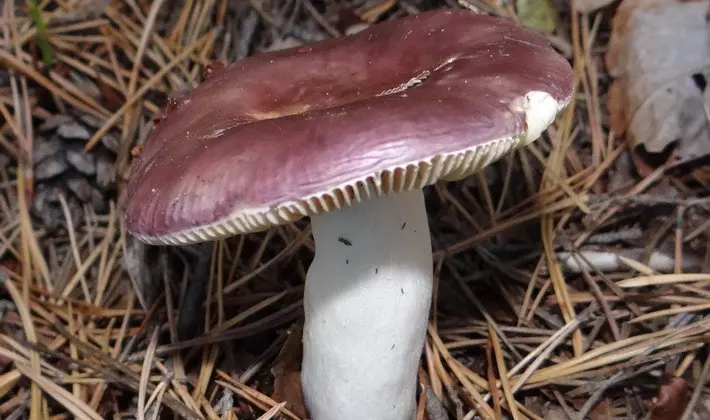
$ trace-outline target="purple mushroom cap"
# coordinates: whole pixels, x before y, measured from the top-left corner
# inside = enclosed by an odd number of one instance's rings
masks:
[[[424,187],[441,179],[452,180],[464,178],[522,143],[529,128],[524,101],[531,92],[545,92],[562,107],[569,101],[573,90],[573,72],[568,62],[551,47],[544,37],[509,20],[461,11],[428,12],[375,25],[355,35],[257,55],[214,70],[210,76],[191,92],[171,100],[132,167],[126,196],[125,219],[129,231],[148,243],[180,244],[205,241],[263,229],[342,207],[375,196]]]

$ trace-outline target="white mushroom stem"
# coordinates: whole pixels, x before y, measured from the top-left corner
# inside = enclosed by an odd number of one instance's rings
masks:
[[[313,420],[359,420],[366,419],[389,420],[412,420],[416,411],[417,368],[423,348],[433,288],[433,273],[430,236],[422,190],[418,190],[364,201],[352,207],[312,217],[312,226],[316,247],[316,255],[308,271],[304,297],[305,317],[303,346],[302,386],[306,405]]]

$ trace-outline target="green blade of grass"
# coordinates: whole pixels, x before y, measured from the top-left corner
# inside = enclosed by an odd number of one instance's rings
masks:
[[[53,61],[52,53],[52,49],[48,41],[45,22],[41,14],[41,12],[35,0],[27,0],[28,8],[31,18],[37,29],[37,34],[36,38],[42,57],[43,61],[46,66],[51,66]]]

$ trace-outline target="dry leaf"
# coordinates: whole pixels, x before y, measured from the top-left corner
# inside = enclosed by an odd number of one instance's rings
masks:
[[[595,404],[591,410],[584,419],[593,420],[610,420],[614,418],[609,401],[604,399]],[[586,399],[580,398],[570,399],[569,401],[572,407],[576,410],[578,410],[582,408],[586,402]]]
[[[63,24],[85,20],[91,20],[99,17],[110,4],[110,0],[82,0],[72,8],[72,12],[57,15],[52,21],[52,23],[59,24]]]
[[[307,419],[307,411],[305,407],[300,376],[301,371],[302,349],[302,331],[295,326],[290,332],[282,349],[272,369],[274,377],[274,390],[272,395],[272,399],[279,403],[286,402],[286,408],[300,418]]]
[[[15,274],[19,276],[22,275],[22,263],[13,257],[8,257],[0,260],[0,274],[2,274],[2,270],[6,270]]]
[[[606,59],[610,73],[616,78],[609,91],[609,110],[612,129],[618,133],[626,133],[632,147],[643,146],[648,153],[664,152],[671,143],[675,145],[675,157],[679,159],[693,158],[710,153],[710,122],[704,106],[705,81],[710,80],[710,31],[706,17],[709,1],[649,0],[624,0],[618,8],[612,23],[612,34]]]
[[[107,83],[102,79],[100,78],[96,80],[97,86],[100,92],[101,101],[105,108],[109,110],[114,112],[118,110],[125,102],[125,98],[123,94]]]
[[[612,414],[611,407],[608,400],[604,400],[599,402],[588,415],[590,420],[610,420],[614,418]]]
[[[565,411],[561,408],[557,406],[546,406],[543,410],[544,414],[543,418],[546,420],[569,420],[569,418]]]
[[[681,418],[685,409],[688,399],[688,391],[689,387],[687,382],[681,378],[674,376],[666,376],[664,382],[659,385],[657,396],[651,401],[651,420],[675,420]]]

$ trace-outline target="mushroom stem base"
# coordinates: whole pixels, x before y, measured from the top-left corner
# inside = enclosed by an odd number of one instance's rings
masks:
[[[416,405],[417,371],[425,338],[433,287],[431,245],[423,192],[418,190],[368,200],[344,209],[316,216],[311,219],[316,248],[316,255],[308,271],[304,299],[305,319],[303,342],[302,384],[305,402],[313,420],[410,420],[415,417]]]

